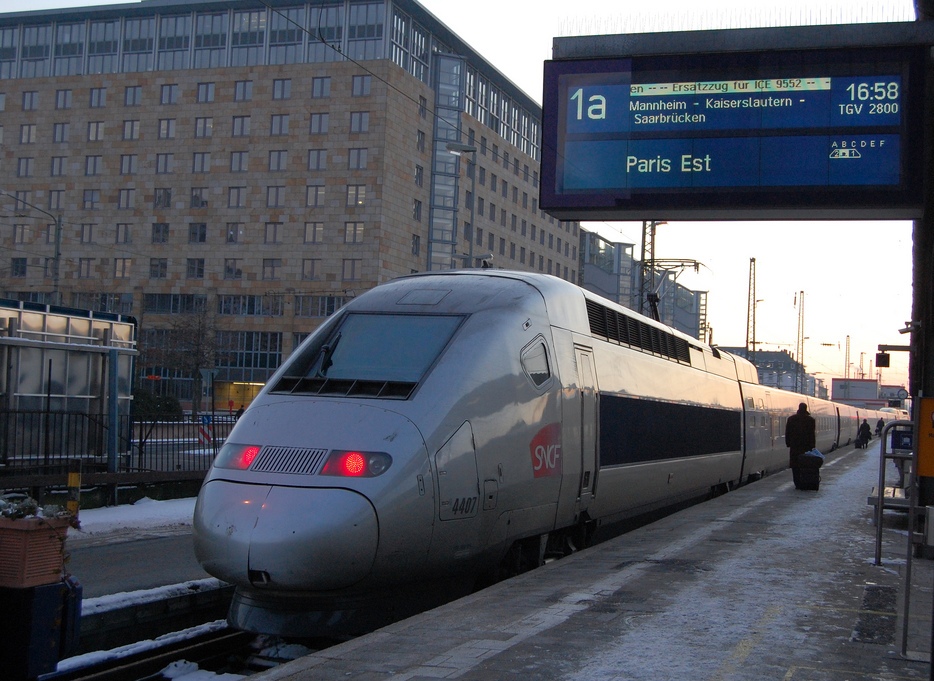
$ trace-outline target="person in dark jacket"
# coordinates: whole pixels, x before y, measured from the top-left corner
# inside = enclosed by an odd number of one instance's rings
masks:
[[[871,428],[866,419],[864,419],[858,430],[858,440],[860,440],[863,446],[866,446],[871,439],[872,435]]]
[[[798,410],[795,414],[789,417],[786,424],[785,441],[789,449],[789,461],[793,476],[795,487],[801,490],[799,456],[816,447],[816,421],[808,412],[806,403],[800,403]]]

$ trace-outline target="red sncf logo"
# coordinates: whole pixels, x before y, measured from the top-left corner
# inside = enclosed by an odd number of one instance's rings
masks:
[[[535,435],[530,444],[530,454],[534,477],[542,477],[562,474],[561,439],[561,423],[553,423],[544,427]]]

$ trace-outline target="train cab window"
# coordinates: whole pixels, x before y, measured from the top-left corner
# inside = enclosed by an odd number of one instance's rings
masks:
[[[537,387],[541,387],[548,381],[551,376],[547,347],[543,339],[539,337],[523,349],[520,359],[524,371],[532,382]]]
[[[318,343],[313,343],[301,349],[300,354],[287,370],[285,376],[302,379],[322,379],[342,381],[402,382],[415,384],[421,380],[447,345],[462,320],[462,316],[438,315],[363,314],[352,313],[344,316],[339,326]]]

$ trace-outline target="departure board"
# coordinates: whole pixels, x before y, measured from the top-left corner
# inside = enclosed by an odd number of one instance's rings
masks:
[[[559,217],[585,219],[596,212],[601,218],[705,218],[754,217],[760,209],[771,217],[918,217],[922,201],[923,99],[923,59],[918,49],[881,49],[696,55],[546,62],[541,206]]]

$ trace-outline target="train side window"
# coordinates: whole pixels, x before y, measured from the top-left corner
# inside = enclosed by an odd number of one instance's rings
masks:
[[[745,408],[748,410],[754,410],[755,408],[755,403],[753,398],[751,397],[746,397],[745,400]]]
[[[548,356],[547,347],[543,338],[539,337],[523,349],[520,358],[521,364],[524,371],[529,378],[536,387],[541,387],[550,379],[551,375],[550,365]]]

